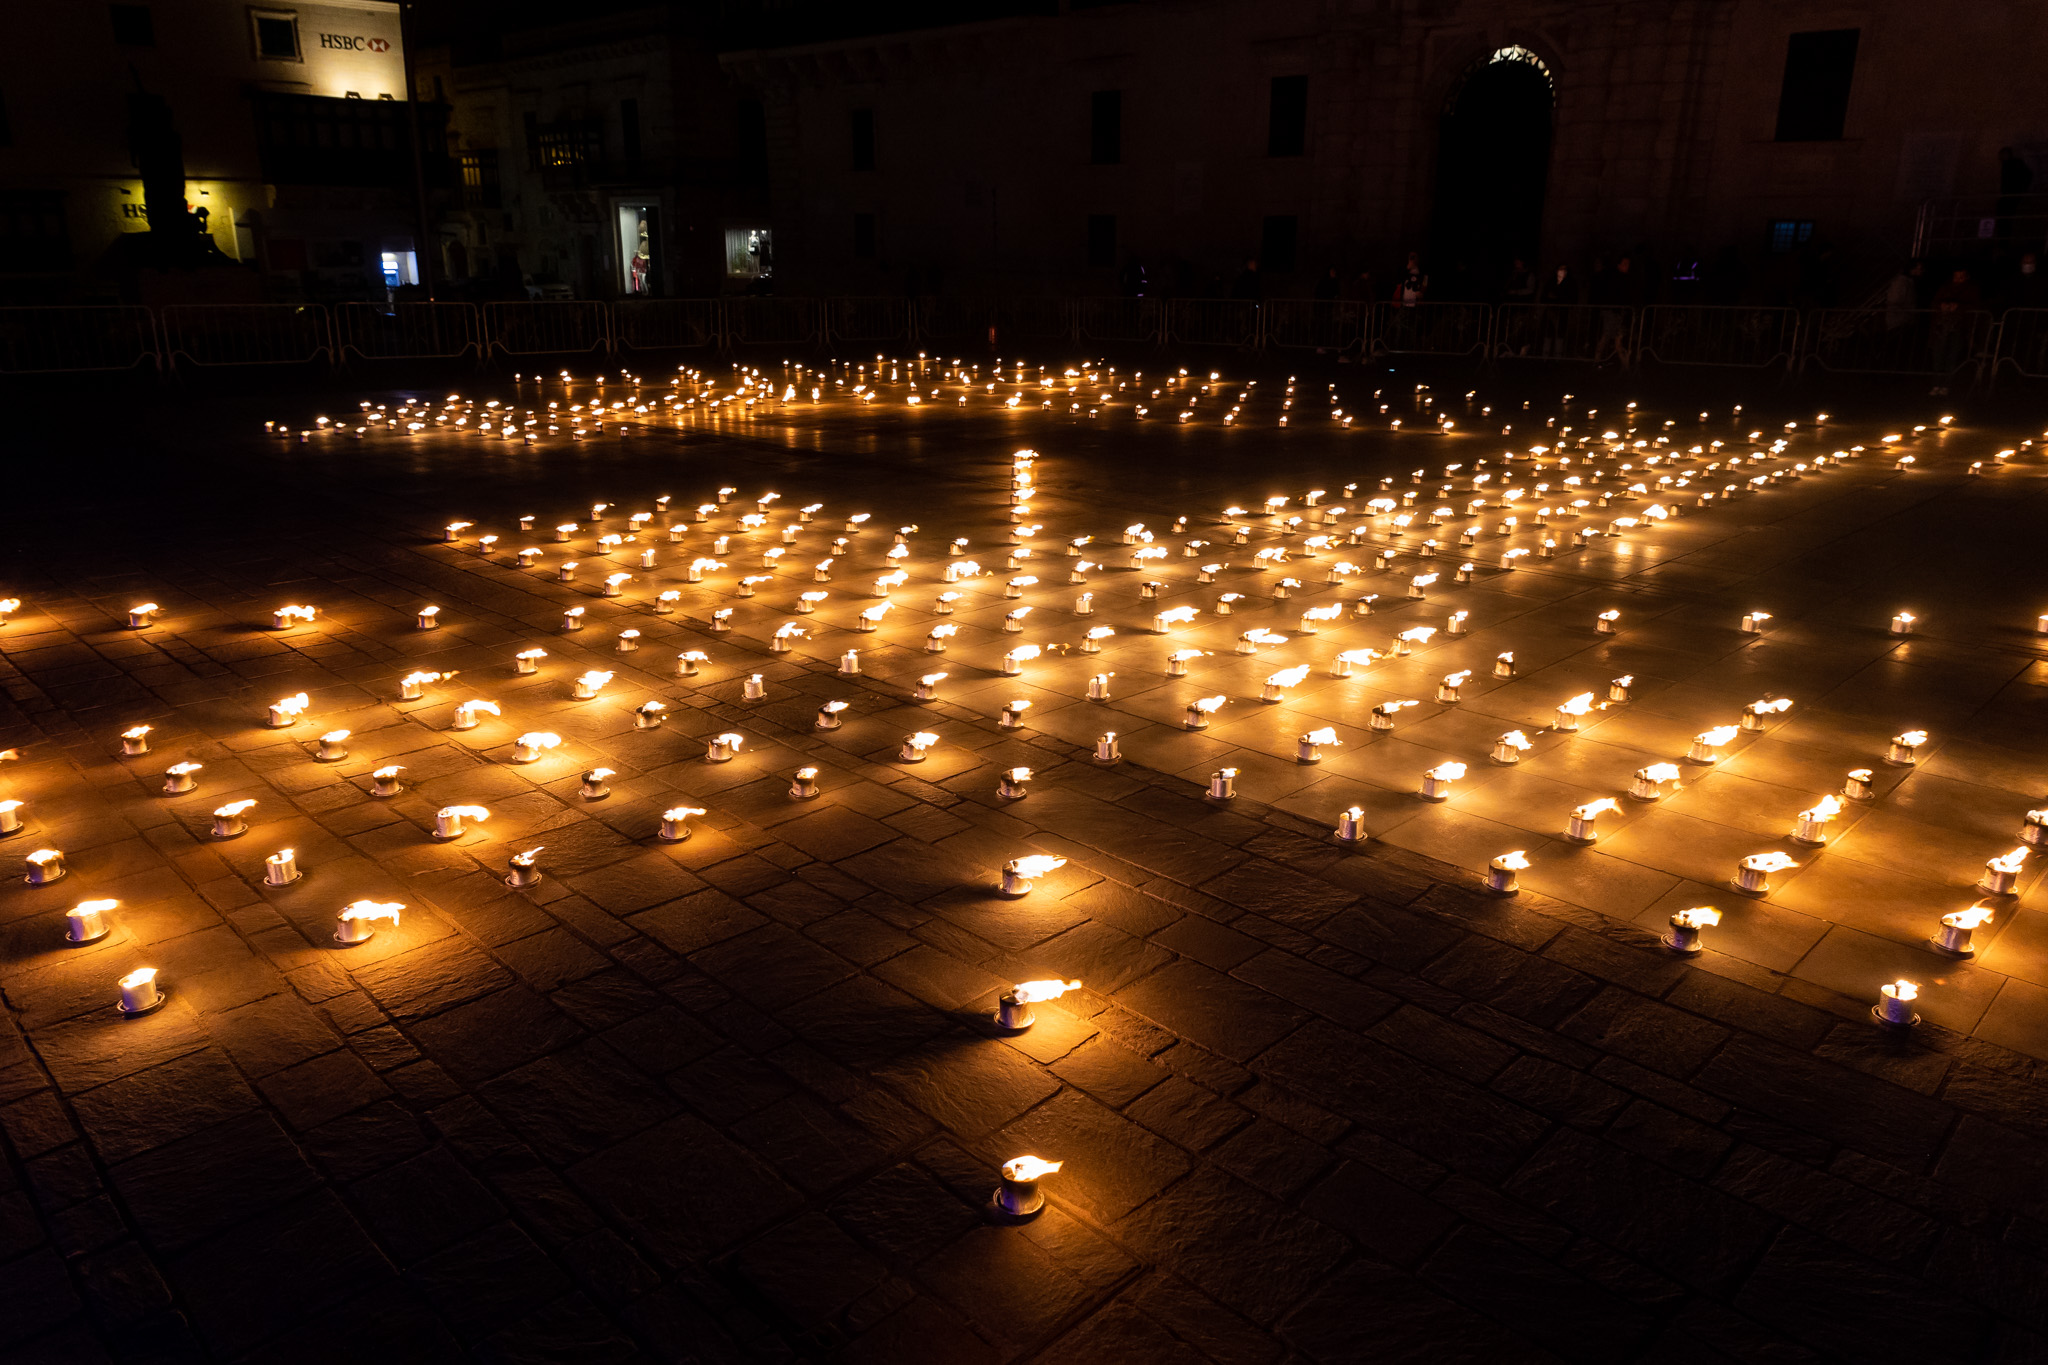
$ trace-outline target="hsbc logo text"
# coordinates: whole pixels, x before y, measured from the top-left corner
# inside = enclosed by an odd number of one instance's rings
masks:
[[[321,48],[327,50],[365,51],[382,54],[390,49],[390,42],[385,38],[327,33],[319,34]]]

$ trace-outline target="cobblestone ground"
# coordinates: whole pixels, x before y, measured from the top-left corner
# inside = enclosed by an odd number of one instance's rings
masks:
[[[1414,610],[1467,606],[1557,682],[1465,723],[1445,707],[1401,761],[1296,780],[1288,746],[1304,714],[1378,752],[1358,713],[1314,708],[1211,739],[1177,730],[1199,683],[1245,699],[1281,650],[1166,690],[1129,573],[1096,584],[1123,655],[1051,657],[1023,689],[996,674],[1003,573],[963,585],[960,643],[941,660],[920,651],[946,539],[1001,554],[1012,449],[1044,451],[1034,515],[1061,537],[1460,459],[1489,447],[1376,435],[1111,429],[1067,414],[761,416],[529,448],[451,437],[274,442],[235,404],[142,424],[142,461],[41,438],[50,490],[11,516],[0,741],[21,751],[0,773],[27,826],[0,848],[65,852],[63,881],[0,887],[0,1355],[12,1360],[1127,1362],[2048,1360],[2048,1017],[2031,876],[1979,968],[1915,950],[1988,853],[2003,852],[2048,769],[2035,615],[2039,481],[2019,467],[1974,480],[1929,441],[1919,473],[1874,457],[1672,526],[1670,542],[1502,575]],[[1493,897],[1475,871],[1511,837],[1544,856],[1506,800],[1408,830],[1419,770],[1626,666],[1670,694],[1656,724],[1682,740],[1704,700],[1803,684],[1833,665],[1929,712],[1959,768],[1862,818],[1895,822],[1824,898],[1744,903],[1723,885],[1746,795],[1725,793],[1665,843]],[[827,506],[790,556],[809,566],[853,510],[875,512],[797,651],[764,649],[808,571],[736,599],[743,556],[700,590],[680,570],[764,490]],[[612,602],[599,596],[595,536],[669,493],[679,513],[729,482],[741,493]],[[1866,693],[1747,773],[1817,795],[1896,724]],[[1930,579],[1952,614],[1912,645],[1849,629],[1927,564],[2031,561],[2033,581]],[[1036,1221],[1006,1226],[987,1214],[1000,1163],[1024,1152],[1063,1162]],[[911,585],[874,636],[848,630],[896,524],[917,521]],[[1657,946],[1663,919],[1702,898],[1728,910],[1726,943],[1685,961]],[[1007,984],[1050,976],[1084,981],[1013,1036],[987,1022]],[[1876,984],[1902,971],[1926,981],[1926,1021],[1906,1035],[1872,1024]],[[1636,655],[1587,655],[1595,597],[1625,591]],[[1755,587],[1794,632],[1773,660],[1731,629]],[[362,898],[406,907],[367,944],[335,948],[336,912]],[[136,1019],[115,1012],[116,978],[154,965],[168,1003]],[[996,869],[1030,852],[1067,859],[1020,900],[996,894]],[[1894,914],[1887,847],[1945,890]],[[105,940],[65,946],[67,908],[114,899]],[[431,839],[437,810],[464,803],[492,812],[459,841]],[[1506,647],[1483,632],[1422,670],[1430,679]],[[1557,762],[1551,808],[1612,781]],[[1341,847],[1330,820],[1356,800],[1379,838]],[[248,798],[246,836],[210,838],[214,808]],[[654,837],[664,809],[704,807],[685,843]],[[541,883],[508,889],[507,856],[538,845]],[[1205,773],[1238,762],[1238,799],[1206,800]],[[1079,701],[1082,680],[1116,664],[1116,702]],[[304,878],[266,886],[265,856],[289,846]],[[561,736],[534,764],[508,762],[518,733]],[[269,730],[264,707],[303,690],[306,718]],[[203,763],[192,795],[161,794],[166,766]],[[583,668],[617,673],[596,701],[569,697]],[[455,702],[496,701],[475,730],[449,729]],[[312,626],[266,628],[287,602],[321,607]],[[1124,762],[1092,761],[1097,730],[1124,731]],[[1029,766],[1029,798],[999,799],[997,774]],[[510,562],[528,511],[544,563]],[[708,736],[746,736],[732,763],[705,762]],[[1294,619],[1288,603],[1196,644]],[[897,760],[911,731],[940,737],[923,764]],[[340,728],[348,757],[315,762],[315,735]],[[1024,729],[998,726],[1002,700],[1035,700]],[[917,675],[943,667],[940,701],[909,700]],[[461,670],[403,702],[399,676]],[[371,771],[394,763],[404,792],[373,797]],[[790,799],[797,767],[818,769],[816,800]],[[123,758],[119,733],[141,723],[151,753]],[[122,628],[139,600],[163,606],[152,629]],[[578,775],[603,766],[611,794],[585,800]],[[849,701],[841,729],[814,728],[825,700]],[[710,656],[694,680],[671,675],[683,649]],[[538,674],[514,676],[514,651],[546,648]],[[668,703],[661,729],[633,726],[648,698]],[[675,616],[649,610],[671,582],[686,594]],[[1066,586],[1029,599],[1065,618]]]

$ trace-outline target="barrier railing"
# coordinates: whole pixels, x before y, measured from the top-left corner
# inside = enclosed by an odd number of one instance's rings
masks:
[[[1989,359],[1997,340],[1995,318],[1987,311],[1889,310],[1882,307],[1868,310],[1817,310],[1807,315],[1804,360],[1828,371],[1952,378],[1966,368],[1983,366]]]
[[[610,350],[610,309],[601,302],[573,300],[525,300],[485,304],[484,322],[489,348],[511,355],[577,354]]]
[[[363,303],[339,304],[335,314],[336,345],[343,360],[352,352],[367,359],[458,358],[474,350],[481,359],[486,348],[479,311],[471,304],[432,302]]]
[[[803,344],[825,340],[821,306],[816,300],[772,297],[747,297],[729,300],[726,305],[728,344]]]
[[[1467,355],[1486,351],[1490,338],[1491,309],[1487,305],[1474,303],[1422,303],[1408,308],[1388,301],[1373,305],[1371,341],[1375,352],[1389,354]]]
[[[619,302],[613,308],[612,335],[619,350],[687,349],[722,346],[725,340],[724,302],[716,299],[638,299]]]
[[[1653,306],[1643,310],[1638,345],[1643,356],[1661,364],[1761,368],[1782,362],[1790,365],[1798,356],[1799,314],[1792,308],[1755,306]]]
[[[165,365],[173,368],[182,360],[194,366],[280,365],[305,364],[323,358],[332,363],[335,357],[331,342],[327,310],[322,305],[258,304],[228,304],[224,305],[171,305],[160,309],[159,320]]]
[[[1073,313],[1068,301],[1054,298],[1015,298],[997,301],[994,318],[999,343],[1006,346],[1017,342],[1070,340],[1073,335]]]
[[[1291,300],[1268,300],[1264,305],[1264,341],[1269,346],[1316,350],[1320,352],[1349,350],[1363,341],[1370,306],[1367,302],[1347,300]]]
[[[1175,299],[1168,309],[1166,335],[1171,341],[1194,345],[1219,345],[1249,348],[1259,345],[1261,304],[1248,300],[1226,299]]]
[[[1159,343],[1164,341],[1165,305],[1159,300],[1146,298],[1088,297],[1076,300],[1075,323],[1078,338],[1085,340]]]
[[[129,370],[145,363],[161,368],[157,327],[149,309],[138,306],[48,306],[0,308],[0,374],[40,374]]]
[[[1995,352],[1995,363],[1997,367],[2009,366],[2023,376],[2048,379],[2048,309],[2015,308],[2007,311],[2001,319]]]
[[[991,327],[1001,348],[1024,342],[1125,342],[1340,351],[1363,345],[1373,353],[1591,361],[1614,354],[1676,366],[1815,367],[1825,371],[1975,379],[2009,368],[2023,377],[2048,378],[2048,308],[1953,312],[1871,308],[1801,311],[1785,307],[1657,305],[1634,311],[1586,305],[1427,303],[1408,309],[1389,302],[1015,298],[989,300],[749,299],[534,300],[484,304],[408,302],[294,306],[289,304],[0,307],[0,376],[156,368],[342,363],[352,356],[379,360],[573,354],[851,341],[943,340],[964,346],[986,344]]]
[[[1535,359],[1589,362],[1615,360],[1625,364],[1634,352],[1637,320],[1634,310],[1573,303],[1510,303],[1497,307],[1490,351],[1500,359]]]
[[[896,298],[841,298],[828,301],[827,309],[829,340],[866,341],[908,340],[911,335],[911,306],[908,300]]]

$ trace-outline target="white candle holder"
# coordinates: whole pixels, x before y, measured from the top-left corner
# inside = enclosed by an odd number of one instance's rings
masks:
[[[1497,856],[1490,860],[1485,875],[1485,889],[1495,894],[1505,896],[1517,895],[1519,891],[1517,871],[1526,866],[1526,859],[1517,852]]]
[[[1926,738],[1924,732],[1908,732],[1891,739],[1884,761],[1891,766],[1911,767],[1917,765],[1917,751]]]
[[[399,922],[400,912],[404,907],[397,903],[379,903],[361,899],[346,907],[338,914],[332,940],[337,947],[352,948],[372,940],[376,933],[376,920],[389,919],[395,928]]]
[[[1912,1007],[1919,990],[1915,983],[1903,981],[1882,984],[1877,1005],[1870,1011],[1874,1020],[1886,1028],[1902,1030],[1918,1025],[1922,1020]]]
[[[1492,667],[1492,676],[1497,679],[1511,679],[1515,677],[1515,662],[1511,654],[1505,654],[1495,658]]]
[[[1941,917],[1937,933],[1928,942],[1928,946],[1936,952],[1955,959],[1968,959],[1974,957],[1976,951],[1973,940],[1974,931],[1989,921],[1994,915],[1993,908],[1980,904],[1967,910],[1952,912]]]
[[[543,849],[536,849],[511,856],[508,860],[508,872],[504,880],[509,887],[521,889],[539,885],[545,877],[536,864],[537,856]]]
[[[1029,794],[1029,784],[1032,774],[1029,768],[1018,767],[1005,770],[999,774],[997,795],[1001,800],[1024,800]]]
[[[575,574],[579,564],[575,561],[567,561],[557,566],[557,577],[559,582],[567,583],[575,581]]]
[[[578,796],[585,801],[596,801],[608,798],[611,792],[606,780],[613,773],[609,768],[598,767],[580,774]]]
[[[838,675],[845,677],[857,676],[861,674],[861,664],[858,650],[850,649],[840,656],[837,671]]]
[[[663,811],[657,837],[666,842],[683,842],[690,838],[692,830],[688,823],[689,819],[707,813],[701,808],[677,807]]]
[[[129,629],[145,629],[155,625],[154,616],[162,610],[157,604],[148,603],[132,607],[127,614],[127,624]]]
[[[1021,1157],[1004,1164],[998,1187],[991,1198],[991,1206],[1001,1221],[1019,1223],[1036,1218],[1045,1207],[1045,1199],[1039,1188],[1039,1177],[1060,1170],[1062,1163],[1041,1161],[1035,1157]]]
[[[795,771],[789,791],[791,799],[802,800],[812,799],[820,795],[817,780],[817,768],[802,768]]]
[[[1108,764],[1119,762],[1121,758],[1120,746],[1116,732],[1106,732],[1097,739],[1093,760],[1098,763]]]
[[[1668,930],[1662,940],[1663,946],[1672,953],[1684,956],[1697,956],[1703,949],[1703,930],[1720,922],[1721,914],[1715,907],[1702,906],[1676,912],[1670,918]]]
[[[1224,768],[1212,774],[1207,794],[1209,800],[1229,800],[1235,797],[1235,781],[1239,770],[1232,768]]]
[[[1307,765],[1319,764],[1323,757],[1316,734],[1312,732],[1297,736],[1297,747],[1296,760],[1298,764]]]
[[[62,851],[51,849],[42,849],[29,853],[25,859],[26,870],[24,880],[27,885],[36,886],[50,885],[64,877],[68,870]]]
[[[24,828],[19,812],[25,803],[14,799],[0,801],[0,837],[5,837],[22,832]]]
[[[714,634],[720,634],[729,633],[732,628],[730,619],[732,614],[732,608],[724,608],[713,612],[707,624],[707,628]]]
[[[168,992],[157,983],[157,969],[145,967],[135,970],[118,981],[119,996],[116,1007],[122,1016],[131,1018],[149,1014],[161,1007],[168,999]]]
[[[1115,674],[1106,672],[1091,676],[1087,684],[1086,699],[1095,702],[1106,702],[1111,700],[1111,680]]]
[[[1912,634],[1914,630],[1916,619],[1911,613],[1900,612],[1891,618],[1889,630],[1892,635],[1903,636]]]
[[[378,798],[388,798],[402,793],[405,787],[397,775],[403,769],[401,764],[373,771],[371,795]]]
[[[1873,772],[1869,769],[1856,769],[1846,774],[1842,794],[1847,799],[1866,801],[1874,798]]]
[[[1447,800],[1452,793],[1456,781],[1464,775],[1463,764],[1447,764],[1425,772],[1420,780],[1418,795],[1425,800],[1439,803]]]
[[[437,605],[421,608],[416,617],[416,628],[421,631],[439,629],[439,614],[441,610]]]
[[[732,761],[743,742],[743,737],[733,733],[726,733],[714,737],[707,742],[706,762],[721,763]]]
[[[212,814],[211,837],[217,840],[226,840],[238,837],[247,832],[246,811],[256,803],[252,799],[231,803],[215,810]]]
[[[1988,859],[1976,887],[1986,895],[2004,897],[2016,894],[2018,877],[2023,867],[2026,851],[2022,847],[2008,854]]]
[[[2048,847],[2048,809],[2027,811],[2019,837],[2024,844],[2036,848]]]
[[[452,841],[463,837],[470,832],[464,821],[471,820],[481,823],[489,818],[489,812],[481,806],[453,806],[443,808],[435,814],[435,824],[430,836],[435,840]]]
[[[1769,879],[1770,873],[1797,867],[1796,863],[1783,855],[1768,853],[1748,856],[1740,860],[1733,882],[1734,888],[1745,894],[1759,897],[1768,895],[1771,889]]]
[[[515,553],[515,558],[518,568],[529,568],[533,566],[542,552],[536,548],[522,548]]]
[[[66,941],[73,945],[83,945],[101,941],[112,931],[106,917],[107,912],[118,906],[119,902],[111,899],[99,899],[81,902],[66,913]]]
[[[148,736],[153,727],[146,725],[137,725],[121,735],[123,756],[140,756],[150,752]]]
[[[186,762],[173,765],[166,770],[163,792],[168,795],[186,794],[196,790],[197,782],[194,774],[204,766],[195,762]]]
[[[1337,841],[1347,844],[1356,844],[1366,841],[1369,837],[1364,827],[1365,812],[1362,807],[1354,806],[1340,813],[1333,835]]]
[[[1519,744],[1515,742],[1520,736],[1520,732],[1515,732],[1512,736],[1504,735],[1496,741],[1489,754],[1490,761],[1501,766],[1512,766],[1519,763],[1523,749],[1528,746],[1525,738]]]
[[[290,885],[299,880],[302,874],[296,863],[295,850],[287,848],[265,858],[265,884],[274,887]]]

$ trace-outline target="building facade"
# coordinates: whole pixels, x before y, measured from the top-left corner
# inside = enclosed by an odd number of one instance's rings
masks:
[[[464,62],[446,50],[422,53],[421,71],[450,101],[449,153],[460,170],[462,195],[438,216],[440,264],[451,289],[478,297],[614,298],[717,295],[773,279],[759,110],[720,70],[712,42],[668,9],[647,9],[504,34],[491,60]]]
[[[2048,36],[2048,8],[2014,0],[1936,7],[1896,0],[1325,0],[1136,0],[951,27],[727,52],[726,67],[765,102],[783,285],[794,293],[1041,290],[1307,293],[1315,286],[1386,290],[1415,250],[1438,295],[1495,289],[1519,256],[1533,269],[1626,252],[1651,263],[1658,286],[1706,297],[1858,293],[1916,247],[1961,250],[1979,237],[2015,253],[2048,226],[2027,195],[2034,166],[2048,150],[2048,109],[2035,97],[2028,67]],[[1926,222],[1944,212],[1958,228],[1930,242]]]
[[[145,297],[145,301],[380,298],[418,280],[414,128],[433,111],[409,105],[400,7],[382,0],[324,0],[317,4],[254,5],[223,0],[151,0],[147,3],[18,6],[0,58],[0,295],[21,302]],[[140,250],[145,237],[161,248],[172,234],[202,243],[197,253]]]

